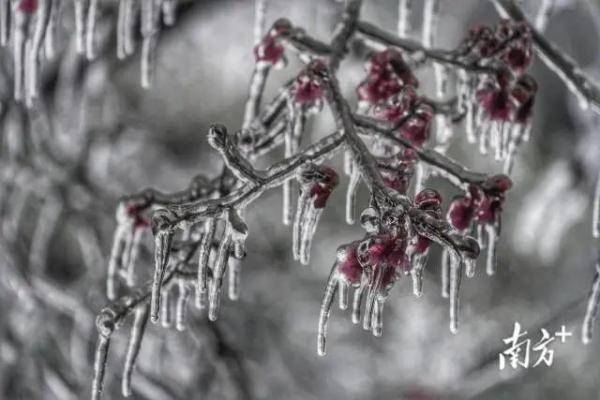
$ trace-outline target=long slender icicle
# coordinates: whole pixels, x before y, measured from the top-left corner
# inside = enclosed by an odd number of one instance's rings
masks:
[[[151,308],[151,321],[154,323],[158,322],[159,318],[160,298],[160,293],[164,276],[168,262],[173,234],[173,232],[169,230],[161,230],[156,233],[155,240],[155,269],[152,287]]]
[[[182,278],[178,280],[178,296],[176,305],[176,309],[175,326],[178,331],[184,331],[186,326],[187,309],[187,305],[190,293],[188,288],[186,280]]]
[[[14,25],[13,34],[13,48],[14,70],[14,96],[15,100],[19,101],[23,99],[24,93],[25,65],[24,59],[26,54],[26,36],[28,28],[28,22],[30,17],[20,10],[17,6],[12,14],[12,19],[11,23]]]
[[[95,353],[94,372],[92,386],[92,393],[91,400],[100,400],[102,395],[104,379],[106,369],[107,357],[110,344],[110,336],[105,336],[101,334],[99,336]]]
[[[210,253],[214,237],[216,225],[216,221],[213,218],[206,220],[203,234],[198,252],[199,252],[198,273],[196,296],[196,308],[204,308],[206,304],[208,292],[208,266]]]
[[[228,266],[229,270],[228,278],[228,296],[230,300],[235,301],[239,299],[240,294],[241,264],[241,260],[235,257],[230,257]]]
[[[85,47],[86,57],[89,60],[93,60],[96,56],[96,29],[98,6],[98,0],[89,0],[89,4],[87,12],[87,20],[85,36],[86,48]]]
[[[39,67],[40,51],[48,26],[51,5],[53,0],[43,0],[38,2],[38,7],[36,12],[35,23],[32,38],[31,36],[29,49],[25,55],[25,94],[26,106],[31,107],[34,99],[38,96]]]
[[[487,248],[486,269],[486,273],[491,276],[495,274],[496,270],[496,246],[498,239],[498,232],[496,227],[492,224],[485,225],[485,230],[487,234]]]
[[[337,287],[337,264],[335,264],[332,269],[328,279],[324,297],[321,304],[319,318],[318,327],[317,350],[319,356],[324,356],[326,353],[326,343],[327,325],[333,301]]]
[[[156,47],[158,38],[159,28],[158,22],[159,12],[158,4],[156,0],[146,0],[141,2],[141,30],[143,41],[142,40],[141,63],[141,84],[143,88],[148,88],[151,86],[153,77]]]
[[[45,57],[48,59],[53,59],[55,55],[56,51],[56,38],[57,30],[59,25],[61,9],[62,9],[62,0],[52,0],[49,18],[44,39],[44,45]]]
[[[398,36],[402,38],[406,38],[409,36],[411,29],[411,24],[410,20],[413,4],[413,0],[398,0]]]
[[[600,302],[600,263],[596,262],[596,272],[590,293],[588,299],[587,307],[582,327],[582,340],[584,344],[588,344],[592,338],[593,330],[597,315],[598,309]]]
[[[443,298],[448,298],[450,294],[450,254],[447,249],[443,249],[441,257],[441,281],[442,291],[441,293]]]
[[[357,167],[352,167],[352,172],[350,175],[350,179],[347,187],[346,202],[346,222],[351,225],[355,223],[356,219],[356,200],[359,182],[360,182],[360,173]]]
[[[171,293],[171,285],[167,283],[161,290],[160,314],[161,326],[164,328],[171,328],[173,320],[172,316]]]
[[[353,295],[352,312],[351,317],[353,324],[360,324],[360,309],[363,295],[366,285],[364,282],[361,282],[360,287],[356,288]]]
[[[10,14],[10,0],[0,0],[0,46],[5,46],[8,44],[10,28],[9,18]]]
[[[458,316],[460,304],[459,303],[459,293],[463,267],[463,262],[461,257],[454,253],[450,253],[450,331],[455,334],[458,330]]]
[[[308,210],[306,210],[310,207],[309,203],[310,199],[309,195],[306,191],[302,191],[299,197],[293,227],[293,255],[295,260],[300,260],[300,252],[302,237],[302,224],[305,223],[305,215]]]
[[[149,315],[149,304],[145,302],[145,304],[138,306],[135,311],[133,324],[132,324],[124,366],[122,380],[122,392],[123,396],[127,397],[131,395],[131,380],[136,361],[140,350]]]
[[[85,23],[86,13],[85,11],[88,0],[74,0],[75,27],[76,41],[76,48],[78,53],[83,54],[85,51],[85,30],[86,32]]]
[[[310,204],[303,226],[303,230],[301,242],[300,247],[300,262],[304,265],[308,265],[310,260],[310,254],[312,245],[312,241],[319,221],[323,211],[323,209],[318,209],[311,205]]]
[[[208,317],[210,321],[215,321],[218,317],[220,307],[222,283],[223,277],[229,257],[231,240],[230,227],[226,227],[226,230],[220,243],[214,268],[213,269],[213,278],[210,286],[209,299],[209,306]]]
[[[597,239],[600,238],[600,173],[597,179],[596,186],[594,194],[593,203],[592,231],[593,237]]]

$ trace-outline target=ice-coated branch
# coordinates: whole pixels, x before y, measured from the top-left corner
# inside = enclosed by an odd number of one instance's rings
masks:
[[[486,74],[493,74],[498,70],[490,66],[484,66],[477,64],[466,63],[459,58],[455,56],[453,51],[436,49],[429,49],[415,41],[409,39],[401,38],[391,33],[389,33],[368,22],[362,21],[357,22],[357,31],[368,38],[382,44],[389,46],[396,47],[416,57],[430,59],[438,63],[450,66],[472,72]]]
[[[600,113],[600,86],[583,73],[581,69],[571,58],[556,47],[553,43],[549,41],[539,32],[532,27],[532,36],[535,51],[548,68],[556,74],[565,84],[570,91],[575,94],[579,102],[580,107],[584,109],[591,107],[594,112]],[[529,23],[525,15],[519,6],[512,0],[491,0],[501,16],[517,21]]]

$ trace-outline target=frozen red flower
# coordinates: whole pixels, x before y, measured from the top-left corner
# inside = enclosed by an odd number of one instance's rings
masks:
[[[32,14],[36,12],[38,8],[38,0],[21,0],[19,3],[18,7],[21,12],[28,14]]]
[[[313,200],[313,206],[317,209],[321,209],[325,207],[328,199],[335,188],[339,183],[339,177],[337,173],[333,168],[326,166],[320,166],[319,169],[320,175],[319,180],[314,183],[313,184],[310,189],[310,195]]]

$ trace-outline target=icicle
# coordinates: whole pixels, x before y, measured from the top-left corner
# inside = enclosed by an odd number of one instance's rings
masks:
[[[372,327],[372,321],[374,305],[376,298],[376,294],[373,285],[369,285],[368,288],[367,295],[365,303],[365,310],[363,318],[363,329],[369,331]]]
[[[411,274],[413,290],[413,294],[417,297],[421,297],[423,292],[423,275],[424,267],[427,261],[428,255],[428,250],[424,254],[417,254],[413,255],[413,264],[411,270]]]
[[[293,99],[289,98],[287,102],[288,108],[288,116],[289,120],[288,124],[288,128],[284,133],[284,148],[285,146],[284,156],[287,158],[291,157],[298,152],[300,141],[304,127],[306,117],[303,111],[295,104]],[[283,186],[283,225],[290,225],[292,218],[292,198],[294,183],[292,179],[284,181]]]
[[[175,24],[176,20],[177,0],[162,0],[161,6],[163,18],[163,23],[167,26],[172,26]]]
[[[100,400],[102,393],[108,353],[110,345],[111,336],[115,328],[114,316],[111,310],[101,310],[101,312],[96,319],[96,324],[99,335],[95,353],[94,368],[92,387],[92,400]]]
[[[401,38],[406,38],[409,36],[411,29],[411,25],[410,18],[413,5],[411,0],[398,0],[398,36]]]
[[[122,380],[122,392],[123,396],[127,397],[131,395],[131,381],[132,375],[135,365],[141,346],[149,315],[149,304],[146,303],[137,307],[135,311],[133,324],[132,324],[124,366]]]
[[[99,335],[98,341],[95,353],[94,370],[93,380],[92,387],[92,400],[100,400],[101,398],[103,387],[103,383],[105,374],[108,352],[110,344],[110,336],[107,337],[102,335]]]
[[[85,51],[87,60],[93,60],[96,56],[95,46],[96,44],[96,28],[98,5],[98,0],[89,0],[89,4],[87,12],[87,22],[85,36],[86,43],[86,47]]]
[[[123,48],[126,55],[130,55],[134,53],[135,49],[135,4],[134,0],[121,0],[121,2],[125,3],[124,7],[123,28]]]
[[[209,296],[209,308],[208,317],[210,321],[215,321],[218,317],[220,306],[220,297],[222,284],[222,280],[228,260],[230,250],[231,236],[229,231],[231,227],[227,226],[225,232],[218,249],[217,257],[213,271],[213,278],[211,282]]]
[[[355,289],[353,296],[352,313],[351,317],[353,324],[360,324],[360,309],[362,301],[364,290],[366,286],[364,282],[361,282],[360,286]]]
[[[107,276],[106,289],[107,298],[113,301],[116,297],[116,291],[115,284],[117,273],[120,268],[121,260],[125,243],[125,237],[127,234],[127,226],[123,224],[118,223],[114,237],[111,253],[109,258]]]
[[[535,19],[535,26],[536,30],[540,32],[544,32],[548,22],[554,11],[555,3],[556,0],[542,0]]]
[[[120,0],[118,5],[117,30],[116,38],[117,40],[116,46],[117,50],[117,57],[121,60],[125,58],[127,54],[125,50],[125,39],[126,33],[125,16],[126,12],[127,0]]]
[[[465,275],[470,278],[474,277],[475,276],[476,264],[477,260],[473,258],[465,257],[463,257],[463,258],[465,265]]]
[[[10,28],[9,16],[10,14],[10,0],[0,0],[0,46],[4,47],[8,44]]]
[[[352,151],[348,150],[344,150],[344,173],[348,176],[352,175],[354,160]]]
[[[358,168],[352,166],[351,171],[350,178],[347,188],[346,201],[346,222],[351,225],[355,224],[356,216],[356,200],[358,188],[358,185],[360,181],[360,172]]]
[[[476,231],[478,246],[479,244],[480,249],[485,249],[486,247],[486,245],[484,235],[484,226],[481,224],[477,224],[476,227]]]
[[[50,13],[44,39],[44,45],[45,57],[48,59],[53,59],[55,55],[56,51],[55,46],[56,37],[58,25],[59,25],[61,8],[62,8],[62,0],[52,0],[50,8]]]
[[[450,331],[457,334],[458,328],[459,297],[460,286],[462,275],[463,263],[462,258],[453,252],[450,255]]]
[[[342,279],[338,279],[339,299],[339,308],[342,310],[346,310],[348,306],[348,301],[349,283]]]
[[[440,0],[425,0],[423,8],[423,17],[422,38],[422,42],[424,46],[428,48],[433,46],[436,34],[436,30],[437,26],[440,9]]]
[[[135,267],[138,258],[141,240],[145,230],[139,227],[133,227],[133,236],[131,241],[132,243],[127,257],[125,260],[125,281],[128,286],[131,287],[135,284]]]
[[[205,307],[208,293],[208,268],[209,258],[216,227],[216,221],[210,217],[205,223],[203,235],[200,244],[199,251],[198,274],[196,296],[196,307],[201,309]]]
[[[592,338],[593,330],[598,310],[598,306],[600,302],[600,265],[597,261],[596,266],[596,272],[589,296],[585,315],[582,327],[582,340],[584,344],[588,344]]]
[[[186,326],[186,322],[187,306],[189,295],[190,294],[185,279],[181,278],[178,281],[178,297],[176,305],[176,311],[175,326],[178,331],[184,331]]]
[[[477,139],[476,135],[475,116],[475,107],[472,101],[466,101],[465,129],[468,142],[472,144],[476,143]]]
[[[496,226],[492,224],[485,224],[485,230],[487,234],[487,246],[486,273],[491,276],[495,274],[496,270],[496,245],[498,238],[498,231]]]
[[[25,40],[28,28],[28,23],[30,18],[25,12],[21,11],[18,5],[14,9],[11,22],[14,26],[13,33],[13,41],[14,79],[14,96],[15,100],[19,101],[23,99],[24,91],[25,67],[24,59],[26,54],[26,42]]]
[[[171,294],[171,285],[164,285],[161,291],[160,315],[161,324],[163,328],[170,328],[172,324],[172,310],[170,298]]]
[[[384,300],[377,297],[374,301],[374,305],[372,323],[372,332],[374,336],[378,337],[382,336],[383,330],[383,314]]]
[[[305,216],[310,206],[310,197],[306,190],[302,190],[300,194],[297,205],[293,228],[293,255],[295,260],[300,260],[300,252],[302,237],[302,227],[306,220]]]
[[[230,300],[235,301],[239,300],[240,292],[240,286],[241,264],[241,260],[234,257],[230,257],[228,266],[229,270],[228,289],[228,296]]]
[[[164,276],[169,259],[169,254],[171,246],[173,234],[172,230],[159,230],[155,235],[155,269],[152,287],[151,308],[151,321],[154,323],[158,322],[159,317],[160,293]]]
[[[593,237],[598,239],[600,236],[600,173],[597,179],[596,186],[594,194],[593,203],[592,231]]]
[[[86,32],[85,23],[85,10],[88,0],[74,0],[75,27],[76,41],[76,48],[78,53],[83,54],[85,50],[85,30]]]
[[[329,276],[323,299],[321,305],[318,326],[318,338],[317,351],[319,356],[323,356],[327,353],[325,349],[326,345],[327,323],[330,315],[331,309],[337,286],[337,261],[333,267]]]
[[[429,175],[427,166],[421,162],[415,163],[414,187],[414,196],[420,192],[424,189],[424,184]]]
[[[312,248],[312,242],[316,229],[318,223],[322,213],[324,209],[317,209],[311,204],[307,213],[306,218],[303,225],[303,230],[301,242],[300,247],[300,262],[304,265],[309,265],[311,246]]]
[[[141,84],[143,88],[149,88],[152,82],[154,69],[154,61],[159,27],[158,24],[158,5],[156,0],[146,0],[141,2],[141,31],[143,39],[141,57]]]
[[[434,67],[434,72],[436,88],[436,94],[438,98],[443,98],[447,95],[448,89],[449,71],[447,67],[441,64],[434,64],[433,69]]]
[[[442,298],[448,298],[450,294],[450,255],[447,249],[444,248],[442,252],[441,259],[441,274]]]

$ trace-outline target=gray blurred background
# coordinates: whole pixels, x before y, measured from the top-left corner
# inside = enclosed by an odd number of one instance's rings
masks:
[[[246,211],[250,232],[247,257],[243,263],[241,299],[235,303],[225,299],[219,321],[212,323],[194,308],[188,329],[182,333],[149,325],[134,377],[134,399],[597,399],[600,391],[600,338],[585,347],[580,340],[580,327],[593,274],[596,251],[590,228],[592,190],[600,165],[599,120],[580,108],[560,80],[537,60],[531,72],[539,83],[532,140],[521,149],[513,175],[515,185],[506,202],[497,276],[489,278],[479,269],[475,278],[463,280],[459,334],[453,336],[448,329],[448,304],[440,295],[439,251],[434,251],[427,267],[423,297],[414,298],[409,279],[398,282],[385,309],[384,337],[376,338],[351,323],[349,313],[334,309],[329,327],[327,357],[316,356],[317,317],[324,286],[338,245],[362,237],[361,229],[344,223],[345,177],[329,203],[316,234],[309,268],[291,260],[291,230],[281,224],[281,190],[269,191]],[[95,126],[98,145],[91,148],[86,171],[98,194],[82,207],[66,208],[53,237],[46,267],[24,279],[34,293],[25,296],[16,279],[2,279],[0,298],[4,316],[0,319],[0,399],[71,399],[88,398],[95,336],[93,317],[107,301],[104,295],[104,280],[114,224],[114,210],[118,196],[150,186],[167,191],[182,189],[199,171],[213,177],[220,171],[221,161],[205,140],[209,124],[220,121],[232,131],[240,127],[252,65],[254,2],[247,0],[196,1],[186,5],[176,26],[161,33],[155,87],[146,91],[139,87],[139,57],[115,63],[111,44],[101,60],[83,67],[96,81],[85,87],[93,92],[87,124]],[[599,72],[598,47],[600,5],[595,0],[561,1],[550,21],[545,34],[593,76]],[[506,348],[502,340],[511,335],[514,323],[519,321],[534,342],[540,338],[542,327],[553,333],[563,325],[574,334],[564,344],[555,340],[553,366],[499,371],[497,354]],[[268,0],[267,25],[282,16],[327,42],[343,5],[329,0]],[[493,23],[499,19],[490,1],[442,0],[442,15],[436,47],[453,48],[474,24]],[[38,199],[30,199],[17,239],[2,238],[5,253],[0,262],[6,275],[26,273],[22,259],[33,231]],[[120,399],[120,377],[129,328],[129,321],[116,333],[110,353],[105,398]],[[501,165],[482,157],[465,141],[460,126],[448,154],[471,169],[483,172],[501,172]],[[397,21],[397,1],[365,0],[363,19],[395,32]],[[364,75],[361,61],[352,53],[342,65],[340,79],[351,102],[355,102],[354,88]],[[266,98],[299,69],[301,63],[292,59],[288,67],[271,75]],[[332,132],[331,118],[323,117],[311,124],[310,142]],[[147,249],[137,271],[153,269],[151,239],[146,237]],[[457,192],[447,183],[433,178],[427,185],[442,191],[447,199]],[[540,2],[523,1],[525,8],[534,16]],[[259,165],[264,166],[284,155],[279,150]],[[417,5],[413,26],[420,27],[421,13]],[[11,121],[9,112],[3,123],[5,133]],[[329,162],[341,171],[340,157]],[[48,299],[50,291],[68,298]],[[433,93],[423,78],[424,93]],[[361,206],[368,199],[361,188]],[[65,58],[70,54],[65,33]],[[4,211],[3,224],[12,216]],[[6,51],[0,57],[8,65]],[[103,18],[114,19],[108,10]],[[79,103],[70,110],[76,115]]]

